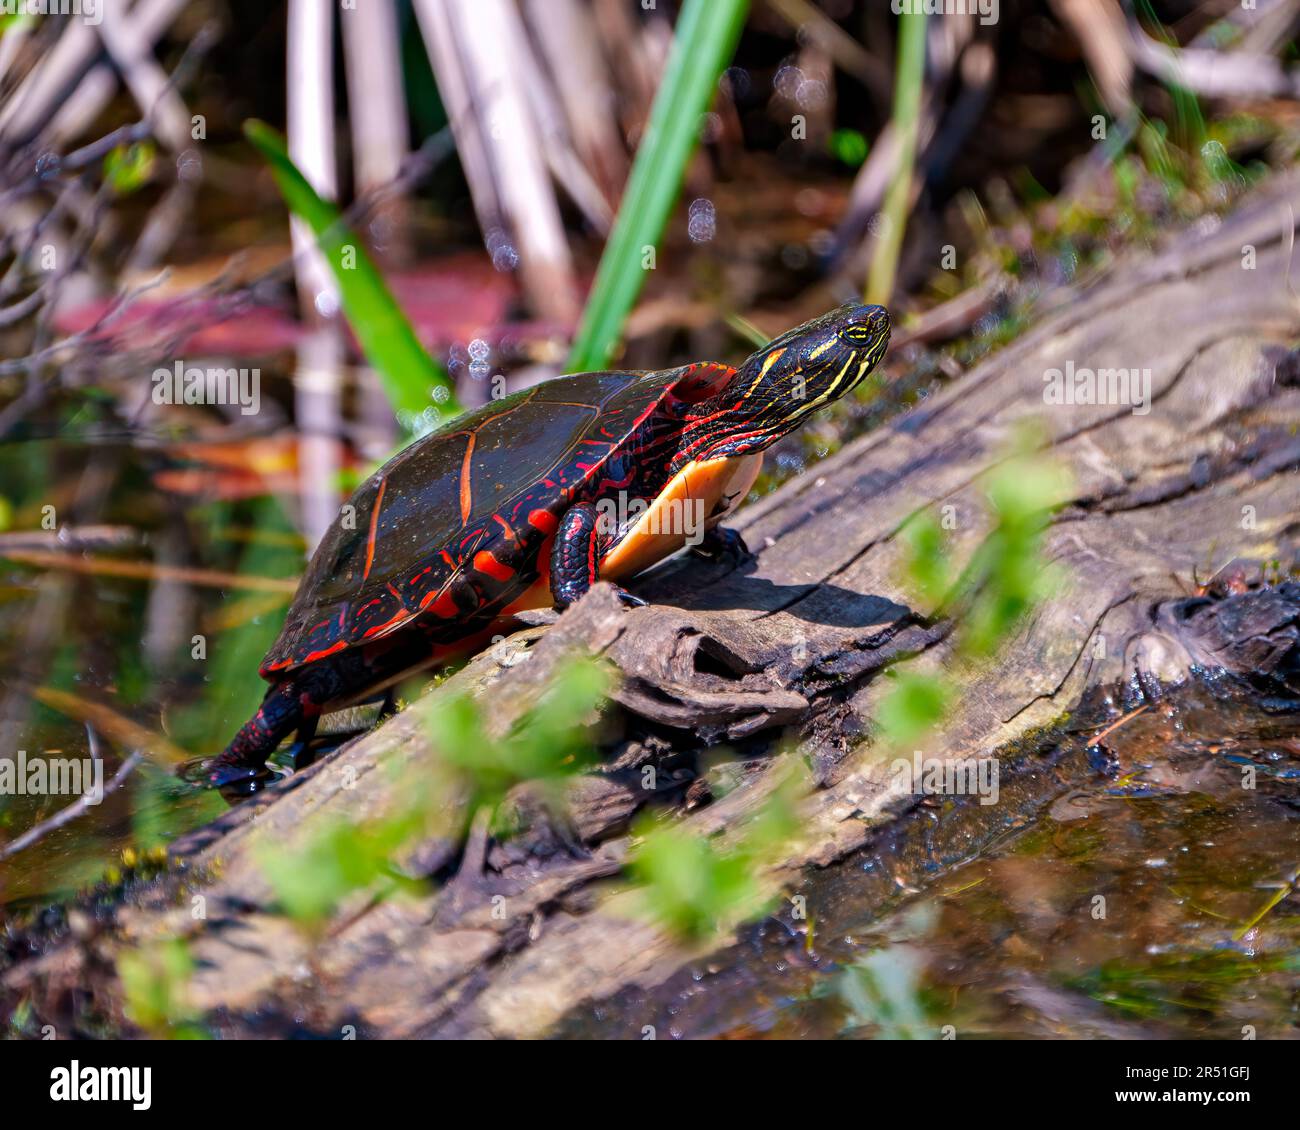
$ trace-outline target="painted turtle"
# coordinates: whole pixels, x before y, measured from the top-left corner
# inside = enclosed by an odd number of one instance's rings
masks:
[[[755,481],[764,449],[859,383],[884,355],[891,334],[888,313],[879,306],[846,305],[788,332],[751,356],[739,369],[709,362],[654,372],[599,372],[561,377],[491,402],[411,444],[366,480],[343,508],[313,555],[283,627],[260,669],[271,685],[259,710],[209,768],[209,780],[222,786],[255,779],[281,740],[297,729],[300,749],[310,741],[320,714],[373,695],[410,672],[481,646],[520,609],[575,602],[598,580],[623,580],[688,544],[706,553],[745,549],[738,536],[718,524]]]

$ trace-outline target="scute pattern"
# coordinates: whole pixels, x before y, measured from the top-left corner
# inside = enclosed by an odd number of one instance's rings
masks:
[[[418,629],[433,643],[446,643],[472,634],[538,579],[539,560],[564,511],[581,495],[619,485],[618,477],[631,475],[618,456],[619,448],[676,384],[700,366],[653,373],[610,372],[555,379],[482,407],[407,447],[360,486],[322,540],[307,569],[280,636],[262,663],[265,678],[343,650],[380,641],[396,630]]]

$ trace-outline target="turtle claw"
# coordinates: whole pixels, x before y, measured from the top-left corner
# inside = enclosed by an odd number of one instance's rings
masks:
[[[620,586],[610,583],[609,587],[613,589],[615,594],[625,607],[648,607],[648,602],[632,594]],[[565,612],[576,601],[571,601],[563,603],[557,600],[552,615]],[[551,623],[553,619],[537,620],[533,612],[534,622]],[[521,620],[528,614],[520,615]]]
[[[262,791],[279,779],[279,775],[266,765],[257,766],[243,765],[236,763],[224,763],[218,758],[196,769],[192,776],[186,776],[209,788],[217,789],[226,800],[233,802],[250,797]]]
[[[638,597],[619,586],[613,586],[618,597],[623,604],[628,607],[648,607],[648,602],[643,599]]]
[[[738,564],[750,557],[751,553],[742,536],[735,530],[728,527],[714,526],[705,531],[702,541],[690,549],[693,555],[708,561],[728,561]]]

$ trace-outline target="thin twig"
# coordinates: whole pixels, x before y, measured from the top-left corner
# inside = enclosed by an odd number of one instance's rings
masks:
[[[145,580],[168,579],[205,587],[289,593],[295,592],[299,581],[295,578],[279,578],[229,573],[206,569],[161,565],[151,562],[88,556],[73,556],[49,551],[4,549],[0,554],[4,559],[35,567],[89,574]]]
[[[165,269],[154,278],[120,296],[113,304],[91,327],[55,342],[32,354],[0,363],[0,376],[21,373],[50,360],[69,347],[84,343],[100,334],[103,329],[119,320],[139,297],[164,283],[171,274]],[[0,436],[4,433],[5,427],[0,424]]]
[[[1263,55],[1252,55],[1197,48],[1174,48],[1152,39],[1131,19],[1129,25],[1130,49],[1134,63],[1140,68],[1165,83],[1178,85],[1206,98],[1258,98],[1281,97],[1294,99],[1300,95],[1300,72],[1286,68],[1274,57]]]
[[[147,27],[142,27],[142,22],[119,15],[118,19],[102,20],[97,29],[105,49],[121,75],[125,85],[147,120],[156,124],[155,133],[177,154],[190,142],[190,113],[170,77],[157,62],[153,54],[154,38]]]
[[[809,0],[768,0],[768,6],[779,15],[798,33],[819,46],[846,72],[859,79],[882,103],[887,104],[891,97],[890,69]]]
[[[0,197],[1,205],[41,188],[48,184],[51,173],[76,172],[98,163],[109,153],[119,146],[141,141],[154,135],[151,115],[146,115],[142,119],[114,130],[100,138],[59,157],[55,169],[34,173],[14,185]],[[187,46],[161,93],[166,94],[184,85],[220,34],[216,23],[210,23],[201,28]]]
[[[337,199],[337,179],[333,124],[333,14],[331,5],[319,5],[310,0],[289,0],[286,91],[288,154],[319,197],[331,202]],[[304,320],[314,324],[339,307],[339,287],[309,225],[297,215],[290,215],[290,234],[295,257],[297,291]]]
[[[71,822],[91,807],[91,794],[84,793],[74,803],[62,809],[52,817],[36,825],[12,841],[0,847],[0,860],[9,858],[40,840],[50,832]],[[143,758],[143,754],[134,750],[124,761],[114,776],[104,787],[100,800],[117,789]]]
[[[1120,719],[1109,725],[1100,733],[1088,743],[1095,746],[1112,733],[1132,719],[1150,709],[1150,704],[1145,704],[1124,715]]]

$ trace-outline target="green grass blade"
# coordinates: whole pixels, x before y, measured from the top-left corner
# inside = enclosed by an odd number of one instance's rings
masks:
[[[657,246],[681,186],[686,164],[697,141],[701,119],[710,104],[719,78],[734,50],[748,7],[748,0],[685,0],[676,27],[673,46],[643,141],[639,147],[615,224],[602,257],[566,368],[571,372],[599,370],[608,364],[643,282],[644,248]]]
[[[892,179],[887,190],[883,211],[885,226],[871,261],[865,296],[867,303],[886,305],[894,289],[897,266],[910,206],[924,75],[926,44],[926,17],[924,11],[899,15],[897,64],[893,124],[899,140],[899,152]]]
[[[437,405],[445,419],[458,411],[450,378],[425,350],[362,243],[348,228],[336,207],[319,196],[290,158],[282,135],[261,121],[249,120],[243,128],[246,136],[268,161],[277,184],[289,208],[311,228],[337,282],[343,311],[369,363],[378,371],[385,392],[402,427],[409,432],[428,430],[423,413],[434,405],[433,394],[438,388],[446,389],[446,398]]]

